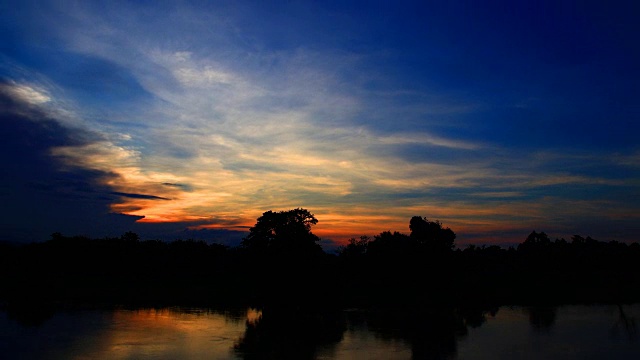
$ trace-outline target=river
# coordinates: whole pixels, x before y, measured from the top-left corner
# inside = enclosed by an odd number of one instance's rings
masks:
[[[312,309],[264,309],[244,308],[238,309],[172,308],[106,309],[51,311],[40,309],[0,312],[0,355],[5,359],[310,359],[640,359],[640,345],[637,326],[640,314],[640,304],[628,305],[570,305],[555,307],[541,307],[505,306],[493,309],[410,308],[316,310]]]

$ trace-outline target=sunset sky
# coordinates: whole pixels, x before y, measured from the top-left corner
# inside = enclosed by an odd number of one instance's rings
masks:
[[[640,3],[633,1],[141,1],[1,1],[0,6],[0,72],[1,200],[0,240],[19,241],[47,240],[54,231],[67,235],[116,236],[131,229],[146,239],[197,238],[234,245],[264,211],[306,208],[320,220],[314,231],[326,245],[387,230],[408,233],[409,220],[414,214],[437,220],[456,232],[459,247],[470,243],[519,243],[533,230],[568,239],[575,233],[603,240],[640,241]]]

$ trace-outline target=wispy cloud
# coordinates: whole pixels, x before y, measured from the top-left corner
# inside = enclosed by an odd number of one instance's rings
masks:
[[[28,104],[33,105],[38,105],[49,102],[51,98],[47,91],[45,89],[39,88],[36,86],[30,86],[26,84],[19,84],[15,82],[10,83],[6,83],[0,84],[0,92],[1,92],[9,96],[20,100]]]
[[[582,148],[568,150],[560,146],[546,146],[545,139],[528,139],[540,147],[515,145],[492,133],[509,131],[510,125],[525,133],[523,122],[535,120],[529,127],[537,132],[536,110],[545,102],[532,94],[491,104],[491,96],[466,96],[463,91],[445,91],[433,81],[416,86],[384,65],[391,58],[402,58],[402,53],[300,41],[281,46],[269,46],[259,29],[246,25],[239,5],[212,5],[216,10],[174,5],[168,17],[165,9],[147,8],[128,2],[98,6],[92,3],[46,4],[37,24],[48,31],[42,37],[52,42],[61,54],[77,61],[105,63],[121,73],[144,97],[144,101],[117,92],[130,86],[108,88],[114,93],[86,94],[66,90],[75,84],[58,83],[55,89],[34,81],[5,83],[0,90],[32,106],[96,135],[91,141],[57,144],[46,149],[62,170],[82,169],[108,175],[99,179],[117,199],[110,204],[112,211],[140,217],[142,223],[195,222],[199,226],[249,226],[264,211],[306,206],[320,217],[319,233],[329,236],[345,236],[367,230],[406,230],[406,223],[413,214],[441,218],[453,227],[479,235],[541,223],[560,224],[549,213],[568,219],[583,218],[601,207],[613,208],[606,195],[637,183],[637,148],[630,154],[606,150],[595,154]],[[515,118],[511,103],[536,98],[517,111],[530,111],[524,119]],[[97,106],[95,97],[118,97],[108,110]],[[578,203],[573,194],[583,188],[596,194]],[[619,203],[620,208],[633,213],[638,205]],[[494,116],[497,126],[487,126]]]

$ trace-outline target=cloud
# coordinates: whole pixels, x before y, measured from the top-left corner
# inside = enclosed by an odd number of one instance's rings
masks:
[[[187,184],[166,183],[162,183],[162,185],[170,187],[178,188],[182,189],[186,191],[193,191],[193,189],[191,185]]]
[[[186,67],[177,68],[173,73],[174,77],[184,86],[189,87],[199,87],[208,88],[212,86],[232,84],[233,78],[228,74],[215,69],[211,66],[207,66],[202,69],[197,69]]]
[[[606,197],[633,214],[638,206],[622,199],[620,193],[637,193],[638,151],[600,151],[596,156],[590,148],[566,148],[558,144],[577,138],[566,127],[555,129],[558,119],[547,116],[548,99],[537,97],[535,91],[494,101],[498,96],[477,92],[468,96],[441,85],[451,79],[419,65],[400,77],[400,70],[389,65],[405,54],[386,49],[318,43],[287,33],[277,47],[244,12],[233,5],[201,9],[187,5],[174,8],[169,17],[162,7],[144,8],[130,2],[97,6],[90,3],[50,4],[35,23],[44,30],[32,36],[56,49],[55,55],[57,67],[43,69],[57,86],[47,87],[36,81],[8,81],[0,90],[12,102],[12,112],[31,122],[20,125],[38,129],[39,145],[27,151],[52,174],[23,182],[42,189],[57,183],[55,192],[72,198],[95,197],[101,206],[139,220],[136,226],[148,228],[172,221],[171,228],[206,222],[235,229],[251,225],[262,211],[306,207],[319,215],[319,234],[351,237],[362,231],[406,229],[406,220],[415,215],[443,218],[459,228],[479,236],[535,224],[541,218],[557,224],[550,214],[561,213],[567,218],[583,219],[587,212],[570,212],[578,205],[595,212],[598,208],[570,202],[582,198],[604,207]],[[518,100],[536,98],[534,106],[514,109]],[[18,172],[25,178],[35,171],[24,165]],[[555,198],[558,208],[538,206]],[[71,182],[69,173],[87,181]],[[462,82],[464,73],[452,80]]]
[[[480,148],[480,145],[465,141],[444,138],[427,134],[405,133],[397,133],[392,136],[381,136],[377,139],[377,143],[388,145],[390,144],[394,145],[409,144],[426,144],[448,148],[467,150],[474,150]]]
[[[113,214],[109,211],[110,198],[106,195],[113,191],[105,184],[113,180],[113,174],[79,167],[71,168],[63,168],[50,153],[51,149],[60,146],[86,146],[90,140],[100,137],[84,130],[67,127],[36,107],[42,102],[34,102],[32,96],[25,98],[23,90],[29,86],[3,83],[2,87],[7,91],[0,92],[0,161],[1,166],[0,194],[1,200],[4,204],[0,222],[1,233],[7,240],[46,240],[49,234],[57,231],[75,234],[93,234],[97,228],[103,231],[124,230],[139,217]]]
[[[0,92],[4,93],[5,95],[16,99],[30,105],[39,105],[51,101],[51,97],[49,95],[46,90],[30,86],[25,84],[20,84],[12,83],[10,84],[0,84]]]

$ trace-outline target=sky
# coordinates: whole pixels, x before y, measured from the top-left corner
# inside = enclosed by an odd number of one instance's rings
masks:
[[[306,208],[320,221],[313,229],[327,248],[344,243],[347,239],[389,230],[407,233],[410,218],[416,215],[439,221],[457,234],[456,244],[516,244],[533,230],[568,239],[575,234],[628,242],[640,240],[640,4],[633,1],[22,1],[0,1],[0,234],[8,241],[44,241],[54,232],[95,237],[116,236],[131,230],[148,239],[192,238],[234,245],[263,212]]]

